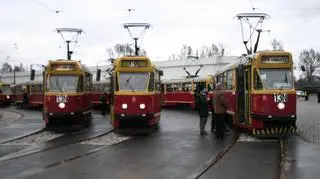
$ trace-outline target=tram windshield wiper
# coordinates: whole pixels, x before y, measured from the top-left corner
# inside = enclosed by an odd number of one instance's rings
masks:
[[[63,92],[62,88],[59,83],[59,76],[56,80],[56,84],[60,92]]]
[[[126,81],[125,85],[129,87],[132,91],[133,93],[135,90],[132,86],[130,82],[131,79],[133,75],[131,75]]]

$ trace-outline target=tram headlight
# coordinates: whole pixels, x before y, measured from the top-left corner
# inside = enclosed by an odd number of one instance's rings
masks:
[[[278,103],[277,107],[279,107],[277,108],[281,110],[285,108],[285,104],[281,102],[279,103]]]
[[[8,95],[5,97],[8,99],[11,97]]]
[[[123,103],[125,104],[122,104],[122,109],[127,109],[128,105],[127,107],[127,104]]]
[[[61,109],[65,108],[65,103],[59,103],[58,107],[59,105],[59,109],[60,107]]]
[[[145,104],[140,104],[140,109],[145,109]]]

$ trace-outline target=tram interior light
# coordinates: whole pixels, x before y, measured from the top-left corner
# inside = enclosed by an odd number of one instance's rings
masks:
[[[8,99],[11,97],[8,95],[5,97]]]
[[[122,104],[122,109],[127,109],[128,105],[127,107],[127,104],[123,103],[125,104]]]
[[[145,104],[140,104],[140,109],[145,109]]]

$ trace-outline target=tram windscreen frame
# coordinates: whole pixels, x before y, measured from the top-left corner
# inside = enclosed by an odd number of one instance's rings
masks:
[[[278,89],[282,90],[283,89],[293,89],[293,77],[292,70],[289,68],[260,68],[259,71],[259,77],[254,76],[256,77],[254,78],[261,78],[253,81],[257,81],[261,80],[261,81],[263,85],[264,89],[271,90]]]
[[[80,91],[78,89],[79,83],[81,83],[81,80],[79,80],[80,75],[62,75],[59,74],[55,75],[49,75],[47,81],[47,91],[50,92],[76,92]]]
[[[119,81],[118,79],[119,87],[119,91],[130,91],[134,92],[139,91],[147,91],[148,89],[149,76],[150,76],[149,72],[119,72]]]

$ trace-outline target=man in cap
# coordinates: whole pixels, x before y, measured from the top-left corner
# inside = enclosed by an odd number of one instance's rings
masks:
[[[203,89],[201,92],[201,94],[199,98],[198,104],[199,104],[198,108],[200,119],[200,135],[208,135],[208,134],[205,130],[206,122],[207,124],[208,110],[208,104],[206,98],[207,100],[206,96],[207,98],[207,93],[206,89]]]

